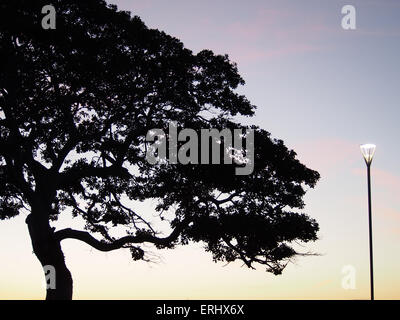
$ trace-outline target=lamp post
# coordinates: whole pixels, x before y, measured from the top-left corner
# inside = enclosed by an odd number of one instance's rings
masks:
[[[371,204],[371,187],[370,168],[375,151],[376,147],[374,144],[364,144],[360,146],[365,162],[367,166],[367,170],[368,192],[368,201],[369,223],[369,242],[370,264],[370,278],[371,296],[371,300],[374,300],[374,290],[373,267],[373,248],[372,227]]]

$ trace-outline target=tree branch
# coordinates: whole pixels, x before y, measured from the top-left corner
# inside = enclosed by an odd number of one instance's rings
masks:
[[[57,241],[61,241],[65,239],[74,239],[82,241],[88,244],[94,248],[100,251],[110,251],[122,248],[127,245],[147,242],[152,243],[158,246],[168,246],[177,239],[186,226],[187,226],[190,220],[186,219],[179,223],[172,232],[169,236],[163,238],[159,238],[147,233],[141,233],[137,235],[133,236],[126,236],[111,242],[107,242],[99,240],[93,237],[90,233],[83,231],[75,230],[68,228],[57,231],[54,235]]]
[[[57,175],[57,182],[58,187],[63,188],[67,187],[77,182],[84,178],[96,176],[97,177],[104,178],[112,176],[126,177],[130,177],[129,171],[125,167],[113,165],[109,167],[94,167],[90,165],[86,165],[79,168],[73,168],[69,169],[65,172],[63,172]]]

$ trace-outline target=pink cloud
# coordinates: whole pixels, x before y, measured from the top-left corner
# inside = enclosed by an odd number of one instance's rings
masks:
[[[227,44],[226,49],[229,53],[231,60],[236,62],[240,65],[252,63],[271,58],[280,58],[291,55],[317,51],[322,50],[322,47],[307,44],[295,43],[289,43],[278,47],[270,48],[267,50],[263,48],[259,48],[248,46],[235,45],[230,48]]]
[[[130,10],[133,15],[137,15],[139,10],[148,9],[153,7],[157,4],[152,1],[131,0],[118,0],[117,5],[119,10]],[[117,2],[117,1],[108,1],[106,2],[114,4],[113,3]]]
[[[380,210],[378,210],[382,216],[390,220],[395,220],[398,222],[400,222],[400,211],[397,210],[392,208],[383,208]],[[399,227],[400,229],[400,226]]]
[[[398,196],[397,200],[398,199],[400,199],[400,177],[386,170],[385,170],[378,168],[372,167],[371,171],[372,183],[379,187],[383,187],[387,190],[394,191]],[[351,171],[356,175],[365,175],[365,170],[363,170],[359,168],[355,168]]]
[[[387,228],[387,231],[398,236],[400,236],[400,226],[396,226],[398,227],[391,227]]]
[[[247,40],[257,40],[266,35],[264,34],[268,31],[275,34],[279,36],[278,30],[279,30],[278,26],[281,26],[282,20],[288,19],[292,14],[287,11],[270,9],[265,9],[258,11],[257,15],[250,20],[245,22],[233,22],[225,27],[224,28],[226,32],[235,35],[235,37],[241,38]]]
[[[373,214],[377,217],[376,221],[377,219],[381,223],[380,229],[384,232],[392,234],[399,236],[400,234],[400,210],[389,207],[379,207],[375,209],[374,208]]]
[[[351,174],[361,177],[366,177],[366,168],[363,162],[361,153],[359,148],[359,144],[350,141],[334,138],[321,139],[306,141],[296,144],[295,149],[299,160],[308,166],[318,171],[323,175],[334,172],[337,170],[346,170]],[[400,176],[387,170],[372,166],[371,173],[372,183],[378,193],[380,191],[387,201],[394,199],[400,199]]]
[[[218,29],[217,33],[224,35],[224,45],[230,52],[234,60],[240,63],[253,63],[265,58],[278,58],[293,55],[323,50],[328,47],[320,42],[326,35],[328,28],[320,18],[314,17],[311,19],[305,19],[295,11],[291,10],[260,9],[256,15],[246,21],[238,21],[217,27]]]
[[[298,43],[296,44],[292,44],[284,46],[283,47],[267,51],[264,56],[265,57],[282,57],[284,56],[296,54],[309,52],[313,52],[321,50],[322,50],[323,47],[304,43]]]
[[[323,139],[308,141],[302,143],[296,144],[295,150],[298,155],[299,160],[314,169],[321,172],[321,174],[331,171],[343,166],[350,167],[352,163],[357,160],[360,161],[361,154],[360,153],[357,144],[344,140],[333,138],[328,139]]]
[[[377,168],[373,168],[372,174],[377,185],[379,185],[387,187],[391,189],[400,190],[400,177],[388,171]]]
[[[400,207],[398,207],[398,199],[400,199],[400,177],[395,174],[383,169],[372,167],[371,175],[373,190],[373,205],[374,207],[373,214],[377,216],[378,220],[383,223],[381,227],[383,231],[393,234],[400,235]],[[360,168],[353,168],[352,173],[358,176],[364,176],[366,175],[365,171]]]

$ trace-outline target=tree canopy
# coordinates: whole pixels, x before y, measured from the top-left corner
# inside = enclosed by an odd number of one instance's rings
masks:
[[[56,11],[56,30],[46,30],[41,27],[43,1],[3,0],[0,8],[0,219],[13,218],[25,207],[30,211],[30,219],[45,221],[46,226],[68,210],[86,221],[86,230],[61,229],[49,231],[47,241],[59,241],[70,238],[80,240],[102,251],[130,248],[133,259],[145,259],[144,243],[152,243],[158,248],[169,248],[192,242],[202,242],[216,261],[243,261],[249,268],[258,263],[266,266],[267,271],[279,274],[290,259],[297,254],[292,244],[298,241],[305,242],[317,240],[318,223],[300,210],[304,208],[303,196],[308,188],[314,188],[320,174],[299,162],[294,151],[287,148],[281,140],[272,138],[262,127],[240,125],[234,116],[254,116],[255,108],[246,97],[236,92],[237,87],[244,84],[236,65],[225,55],[218,55],[207,49],[194,54],[181,41],[159,30],[148,28],[140,18],[99,0],[77,1],[70,0],[52,1]],[[254,129],[254,171],[248,175],[235,175],[236,164],[150,164],[145,158],[147,132],[155,127],[167,130],[172,120],[180,128],[192,128],[197,131],[203,128]],[[130,206],[131,201],[143,201],[147,199],[156,200],[158,217],[161,222],[165,211],[173,212],[169,234],[162,234],[155,223],[146,220],[145,215]],[[41,258],[41,248],[32,226],[30,230],[34,250],[42,264],[47,259]],[[111,230],[123,228],[126,236],[116,237]]]

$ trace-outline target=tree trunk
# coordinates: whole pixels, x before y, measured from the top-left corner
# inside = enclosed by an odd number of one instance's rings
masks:
[[[67,267],[66,267],[64,255],[61,248],[60,242],[54,238],[54,231],[50,226],[47,216],[42,214],[40,215],[33,212],[26,219],[31,239],[34,252],[41,264],[45,272],[47,288],[46,300],[72,300],[73,284],[71,274]],[[46,275],[47,270],[49,273]]]

